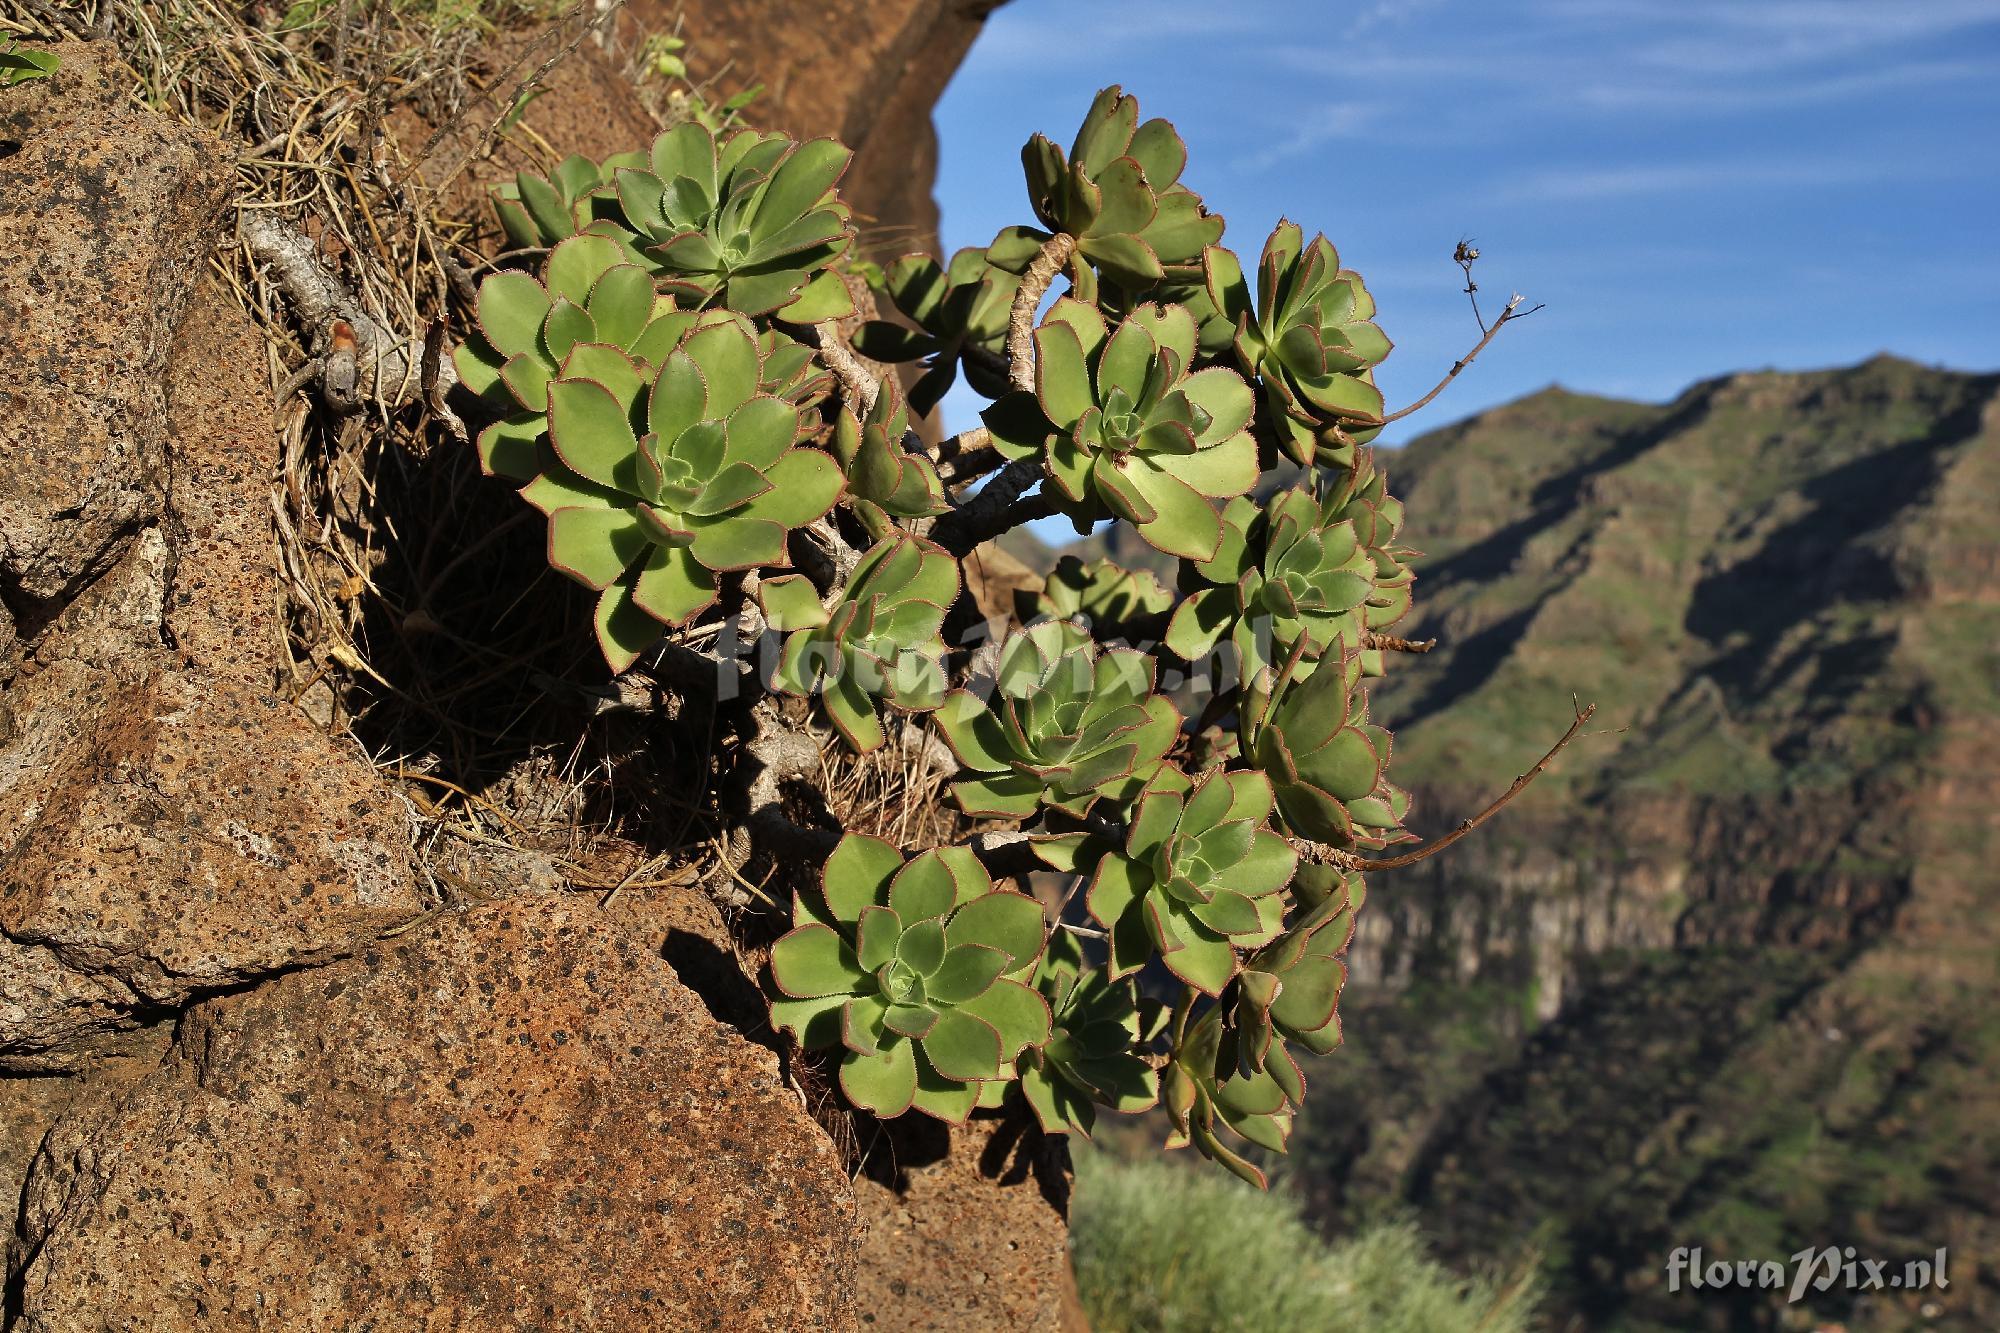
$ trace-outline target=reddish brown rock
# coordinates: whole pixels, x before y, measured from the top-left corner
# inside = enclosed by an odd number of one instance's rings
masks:
[[[194,673],[158,672],[137,685],[116,689],[65,761],[7,794],[0,821],[22,828],[0,880],[0,924],[17,950],[42,950],[77,980],[10,999],[6,1050],[20,1058],[60,1050],[71,1038],[121,1022],[134,1010],[175,1006],[200,990],[235,985],[286,967],[325,960],[351,950],[358,938],[414,915],[422,907],[412,887],[402,807],[365,766],[341,760],[285,699],[201,681]]]
[[[932,109],[998,0],[834,0],[720,0],[686,7],[670,0],[636,0],[627,7],[640,24],[653,30],[679,29],[703,72],[717,71],[717,92],[725,96],[757,83],[765,88],[749,113],[758,124],[804,137],[832,134],[857,151],[841,192],[857,211],[863,254],[890,257],[915,249],[936,249],[937,210],[931,194],[938,161]]]
[[[401,105],[389,116],[388,127],[417,165],[418,177],[435,190],[440,213],[485,227],[493,250],[506,248],[490,204],[490,188],[524,170],[545,175],[550,164],[525,135],[488,137],[488,128],[509,113],[518,82],[539,70],[562,43],[551,43],[551,29],[495,33],[472,49],[470,57],[487,82],[483,91],[472,96],[461,112],[442,126]],[[559,152],[597,159],[648,145],[663,127],[636,93],[620,61],[586,40],[538,76],[537,94],[520,117],[521,124]]]
[[[1017,611],[1020,593],[1041,593],[1047,575],[1030,567],[998,542],[988,541],[977,548],[960,564],[965,584],[981,614],[986,620],[1004,625],[1018,621]]]
[[[111,1086],[127,1087],[156,1070],[171,1041],[171,1024],[162,1023],[146,1029],[120,1034],[98,1044],[84,1072],[61,1074],[0,1075],[0,1198],[17,1213],[27,1173],[51,1124],[87,1096],[102,1096]]]
[[[82,1080],[63,1075],[0,1076],[0,1188],[8,1199],[19,1201],[28,1169],[50,1124],[78,1096]]]
[[[26,1333],[94,1327],[170,1330],[217,1327],[418,1329],[799,1330],[850,1326],[854,1201],[835,1151],[780,1079],[776,1057],[722,1030],[653,953],[582,900],[543,896],[445,915],[362,956],[195,1007],[161,1073],[140,1089],[75,1108],[52,1129],[27,1191],[19,1326]]]
[[[239,985],[269,972],[335,957],[423,908],[411,876],[406,808],[352,748],[319,732],[273,689],[279,632],[264,477],[273,443],[254,334],[239,315],[208,290],[178,343],[165,401],[176,441],[172,505],[32,639],[8,696],[14,732],[0,752],[0,1068],[70,1069],[100,1036],[149,1021],[204,990]]]
[[[351,746],[319,733],[275,690],[281,633],[266,481],[276,450],[260,340],[241,315],[209,289],[184,321],[190,281],[221,230],[230,175],[214,142],[126,106],[122,86],[102,73],[94,47],[65,46],[60,76],[12,91],[0,113],[0,135],[24,146],[0,162],[0,306],[0,440],[11,461],[0,486],[0,590],[13,589],[17,621],[0,756],[0,1069],[72,1069],[102,1035],[143,1024],[200,993],[342,954],[423,907],[412,882],[406,809]]]
[[[776,1056],[741,1036],[766,1030],[762,1006],[712,908],[694,893],[624,893],[611,912],[557,893],[558,868],[495,855],[475,882],[508,898],[421,921],[403,802],[347,741],[318,733],[292,704],[280,670],[284,627],[268,520],[275,441],[260,337],[213,288],[187,298],[207,245],[226,233],[227,153],[128,106],[89,48],[65,48],[65,75],[8,99],[0,136],[27,146],[0,163],[0,379],[0,438],[17,460],[0,494],[0,678],[11,677],[0,719],[0,1070],[73,1074],[0,1084],[0,1186],[22,1229],[10,1262],[10,1326],[33,1330],[241,1327],[814,1329],[854,1325],[855,1197],[833,1145],[781,1081]],[[973,10],[895,6],[834,19],[867,30],[841,70],[817,62],[818,95],[844,97],[836,128],[865,152],[849,184],[864,213],[895,220],[907,196],[929,227],[929,104],[977,26]],[[988,1237],[1000,1258],[958,1261],[942,1287],[910,1287],[974,1329],[989,1315],[1036,1328],[1062,1284],[1060,1215],[1025,1192],[943,1163],[898,1183],[929,1244]],[[651,132],[606,59],[581,50],[536,109],[561,147],[603,155]],[[803,83],[780,79],[769,100],[800,134],[834,129]],[[446,138],[425,178],[445,181],[464,147]],[[757,45],[776,29],[767,13],[735,17]],[[883,132],[892,118],[910,123],[919,148]],[[451,191],[483,189],[482,166],[457,176]],[[24,1197],[13,1187],[27,1152],[37,1152]],[[52,314],[44,292],[84,293]],[[978,1277],[1015,1293],[981,1300]]]
[[[1034,1330],[1069,1333],[1088,1328],[1073,1293],[1067,1250],[1068,1173],[1063,1145],[1042,1137],[1024,1113],[997,1119],[977,1119],[954,1131],[914,1115],[887,1125],[870,1153],[868,1173],[855,1184],[863,1225],[857,1295],[863,1326],[892,1333],[971,1333]]]
[[[233,174],[216,144],[187,129],[127,106],[122,79],[106,69],[93,47],[75,42],[60,48],[62,65],[54,77],[12,88],[0,102],[0,139],[18,147],[0,158],[0,391],[0,451],[9,463],[0,476],[0,586],[24,632],[111,564],[122,547],[161,511],[165,481],[161,376],[174,325],[213,240],[213,222],[227,198]]]

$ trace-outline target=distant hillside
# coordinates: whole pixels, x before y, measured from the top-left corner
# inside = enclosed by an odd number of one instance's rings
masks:
[[[1589,1328],[1780,1328],[1783,1305],[1767,1292],[1666,1294],[1663,1264],[1675,1246],[1701,1244],[1712,1258],[1783,1258],[1808,1245],[1842,1245],[1896,1260],[1951,1246],[1953,1287],[1943,1293],[1817,1296],[1796,1311],[1862,1328],[1996,1328],[2000,1320],[2000,549],[2000,376],[1954,374],[1883,357],[1838,372],[1742,374],[1698,385],[1662,407],[1549,390],[1420,439],[1386,462],[1419,549],[1418,613],[1405,632],[1441,638],[1436,654],[1398,661],[1375,703],[1396,734],[1395,775],[1419,791],[1418,831],[1443,832],[1530,765],[1569,721],[1572,694],[1599,703],[1598,729],[1482,834],[1417,869],[1378,876],[1355,948],[1343,1050],[1318,1064],[1300,1150],[1303,1180],[1323,1221],[1342,1229],[1378,1212],[1410,1207],[1457,1258],[1506,1257],[1531,1240],[1549,1255],[1553,1303]]]
[[[1724,793],[1843,781],[1930,742],[1924,713],[2000,710],[2000,604],[1991,597],[1995,494],[1989,410],[2000,377],[1945,374],[1881,357],[1853,370],[1815,374],[1747,374],[1701,384],[1666,406],[1638,405],[1550,390],[1416,441],[1389,465],[1422,547],[1420,624],[1450,649],[1401,671],[1377,701],[1412,723],[1399,733],[1398,770],[1422,781],[1518,761],[1515,741],[1536,741],[1567,717],[1570,689],[1590,690],[1630,731],[1565,766],[1571,780]]]

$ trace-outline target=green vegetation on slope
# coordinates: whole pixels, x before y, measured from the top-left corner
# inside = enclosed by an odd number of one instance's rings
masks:
[[[1336,1245],[1327,1245],[1301,1220],[1295,1203],[1283,1193],[1261,1193],[1219,1174],[1159,1161],[1124,1162],[1083,1149],[1072,1211],[1072,1250],[1080,1294],[1096,1333],[1264,1333],[1269,1330],[1333,1333],[1518,1333],[1528,1328],[1536,1295],[1527,1275],[1461,1280],[1431,1257],[1413,1223],[1389,1222]]]
[[[1961,674],[1960,660],[1918,611],[1942,567],[1930,539],[1946,480],[1977,448],[1994,377],[1946,374],[1882,356],[1840,372],[1744,374],[1696,385],[1671,404],[1651,407],[1549,390],[1424,437],[1384,461],[1393,487],[1418,517],[1407,536],[1422,551],[1412,636],[1439,635],[1447,650],[1402,664],[1376,695],[1377,712],[1396,727],[1398,773],[1415,786],[1503,781],[1540,752],[1568,720],[1572,691],[1600,702],[1600,724],[1630,730],[1572,751],[1537,801],[1566,785],[1718,795],[1838,787],[1873,769],[1913,757],[1924,741],[1904,707],[1933,673]]]
[[[1397,763],[1421,789],[1415,827],[1433,834],[1504,786],[1568,723],[1571,691],[1601,703],[1600,726],[1487,829],[1432,863],[1375,881],[1343,1009],[1347,1046],[1314,1065],[1293,1159],[1310,1218],[1348,1228],[1411,1212],[1451,1263],[1498,1261],[1531,1236],[1544,1250],[1545,1305],[1557,1322],[1621,1333],[1814,1327],[1987,1330],[1996,1324],[1999,1014],[2000,762],[2000,376],[1947,373],[1880,357],[1843,371],[1745,374],[1698,386],[1658,408],[1548,391],[1419,440],[1385,465],[1419,521],[1416,635],[1438,635],[1438,652],[1399,664],[1376,698],[1398,728]],[[1665,1256],[1694,1243],[1718,1259],[1781,1257],[1831,1243],[1895,1261],[1951,1247],[1949,1292],[1819,1293],[1791,1308],[1767,1292],[1666,1291]]]

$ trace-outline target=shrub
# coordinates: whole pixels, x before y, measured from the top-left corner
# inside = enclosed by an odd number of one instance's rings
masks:
[[[1346,1241],[1328,1245],[1305,1225],[1292,1201],[1282,1193],[1256,1194],[1164,1162],[1120,1163],[1101,1153],[1079,1154],[1079,1176],[1071,1216],[1071,1250],[1079,1291],[1096,1333],[1207,1333],[1279,1329],[1339,1333],[1514,1333],[1528,1329],[1536,1297],[1532,1280],[1460,1279],[1430,1256],[1413,1223],[1379,1224]]]

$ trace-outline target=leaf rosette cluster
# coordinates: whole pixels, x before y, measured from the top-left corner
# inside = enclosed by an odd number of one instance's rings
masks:
[[[1306,245],[1300,227],[1282,221],[1267,242],[1259,263],[1255,306],[1237,258],[1218,245],[1204,256],[1208,294],[1221,319],[1235,326],[1234,352],[1245,373],[1256,376],[1264,388],[1268,422],[1288,454],[1301,465],[1353,466],[1356,446],[1375,437],[1383,416],[1383,399],[1373,382],[1373,368],[1387,356],[1392,346],[1374,322],[1375,304],[1358,273],[1341,268],[1337,252],[1322,234]]]
[[[1155,662],[1148,655],[1125,649],[1100,650],[1083,629],[1067,621],[1047,621],[1010,637],[1003,645],[989,700],[963,689],[950,693],[935,716],[965,775],[953,785],[953,795],[966,814],[1022,818],[1044,805],[1079,817],[1101,798],[1127,799],[1159,776],[1165,755],[1178,733],[1182,718],[1169,699],[1153,692]]]
[[[1359,659],[1350,655],[1285,688],[1270,704],[1250,746],[1252,761],[1269,777],[1284,824],[1298,835],[1339,848],[1361,847],[1374,850],[1412,838],[1401,823],[1409,808],[1409,795],[1387,779],[1392,739],[1388,731],[1369,722]]]
[[[1058,301],[1034,335],[1038,355],[1036,392],[1005,397],[985,414],[996,448],[1013,458],[1041,455],[1066,511],[1084,527],[1104,516],[1130,521],[1143,539],[1163,552],[1200,560],[1212,558],[1221,539],[1221,521],[1211,501],[1243,494],[1255,484],[1259,473],[1255,443],[1248,429],[1255,409],[1254,393],[1236,372],[1220,365],[1192,371],[1196,339],[1195,320],[1183,306],[1141,306],[1111,330],[1099,309],[1067,297]]]
[[[652,267],[663,288],[698,304],[716,303],[749,316],[773,315],[805,325],[853,313],[852,297],[832,266],[852,244],[851,212],[835,189],[853,154],[832,138],[797,143],[787,135],[742,129],[720,138],[698,122],[686,122],[657,137],[643,166],[625,166],[613,173],[617,212],[591,226],[621,241]]]
[[[1050,1037],[1050,1010],[1040,992],[1028,984],[1048,935],[1041,906],[1027,895],[996,889],[975,856],[960,847],[928,851],[908,860],[891,844],[858,834],[844,837],[824,867],[819,895],[801,893],[794,902],[794,928],[772,946],[773,1021],[809,1048],[840,1046],[840,1085],[853,1104],[888,1117],[915,1108],[950,1122],[962,1121],[978,1103],[983,1083],[1013,1079],[1015,1060],[1025,1048],[1045,1045]]]
[[[663,627],[685,624],[716,601],[718,573],[788,564],[786,534],[823,516],[840,496],[842,474],[831,456],[800,445],[801,417],[796,405],[760,391],[762,357],[756,334],[740,315],[699,321],[665,357],[649,383],[642,366],[613,348],[567,359],[563,375],[548,382],[547,441],[536,453],[540,469],[521,496],[548,516],[550,565],[599,594],[595,622],[600,646],[614,669],[623,669],[657,639]]]
[[[820,860],[817,882],[797,889],[765,979],[773,1024],[833,1063],[848,1103],[877,1117],[917,1110],[951,1122],[1019,1096],[1047,1133],[1091,1133],[1099,1115],[1164,1107],[1172,1138],[1261,1183],[1263,1154],[1283,1152],[1304,1093],[1306,1062],[1340,1045],[1339,1000],[1370,852],[1408,841],[1409,797],[1388,778],[1393,738],[1370,719],[1365,681],[1384,672],[1415,583],[1402,510],[1367,446],[1387,417],[1373,372],[1390,350],[1367,287],[1326,238],[1280,222],[1249,278],[1185,175],[1185,143],[1115,86],[1100,93],[1067,151],[1037,134],[1022,152],[1032,224],[1004,227],[988,247],[873,265],[856,259],[845,146],[728,126],[737,106],[674,126],[641,151],[519,175],[494,193],[511,263],[484,279],[455,369],[482,420],[479,462],[547,517],[547,563],[590,592],[604,662],[682,692],[690,664],[731,665],[725,643],[751,646],[761,667],[717,671],[751,692],[746,707],[706,700],[737,743],[719,746],[725,876],[784,892],[785,869]],[[765,728],[801,732],[819,719],[857,754],[897,745],[973,821],[1001,823],[913,853],[851,828],[841,837],[793,821],[795,782],[837,758],[812,744],[769,750]],[[1054,512],[1079,525],[1122,524],[1152,549],[1113,560],[1065,555],[1041,584],[1013,591],[1019,627],[970,576],[984,541]],[[917,428],[955,385],[988,399],[983,428],[939,444]],[[996,885],[1040,865],[1071,880],[1054,923],[1034,897]],[[1181,665],[1227,667],[1206,696],[1182,693]],[[901,320],[853,317],[866,280]],[[910,386],[864,361],[922,367]]]
[[[945,691],[945,645],[941,632],[947,608],[960,591],[957,565],[943,550],[921,538],[903,534],[882,540],[862,557],[841,598],[829,611],[808,580],[796,575],[762,581],[758,592],[771,628],[787,633],[773,682],[778,689],[803,697],[821,691],[829,719],[858,752],[874,750],[885,741],[876,699],[908,712],[925,712],[939,707]]]
[[[1047,838],[1037,850],[1059,868],[1090,872],[1086,900],[1090,913],[1109,933],[1109,974],[1114,978],[1133,974],[1157,956],[1180,981],[1201,994],[1219,996],[1239,970],[1241,953],[1268,943],[1280,934],[1286,902],[1281,892],[1293,877],[1298,853],[1268,825],[1274,801],[1271,783],[1262,773],[1209,770],[1184,793],[1185,778],[1156,783],[1140,797],[1122,845],[1108,846],[1086,832]]]
[[[1221,239],[1224,220],[1207,213],[1199,196],[1179,182],[1187,161],[1186,147],[1173,125],[1159,117],[1140,123],[1137,100],[1114,86],[1101,91],[1093,102],[1068,154],[1041,134],[1034,135],[1022,153],[1031,206],[1045,227],[1077,238],[1077,254],[1111,280],[1132,291],[1141,291],[1166,278],[1169,268],[1197,263],[1205,248]]]

